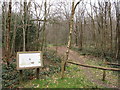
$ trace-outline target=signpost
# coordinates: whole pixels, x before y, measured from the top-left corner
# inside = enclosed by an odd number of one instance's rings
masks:
[[[28,52],[17,52],[17,70],[20,70],[20,81],[22,81],[22,70],[25,69],[29,69],[36,68],[36,76],[38,80],[39,78],[39,70],[40,72],[39,68],[42,67],[43,67],[43,57],[42,59],[43,55],[41,51],[30,51]]]

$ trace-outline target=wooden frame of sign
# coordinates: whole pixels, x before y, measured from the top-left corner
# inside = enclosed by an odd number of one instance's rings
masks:
[[[39,68],[42,67],[43,67],[43,55],[41,51],[26,51],[24,52],[17,52],[17,70],[20,70],[20,81],[22,81],[22,75],[23,77],[22,70],[25,69],[30,69],[37,68],[36,72],[36,76],[38,80],[39,78]]]

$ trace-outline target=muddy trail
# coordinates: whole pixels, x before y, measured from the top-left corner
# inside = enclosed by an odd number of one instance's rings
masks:
[[[98,70],[84,67],[80,66],[78,66],[83,72],[84,76],[90,81],[100,86],[108,88],[118,88],[118,80],[117,75],[113,75],[113,72],[111,71],[106,72],[107,74],[106,75],[106,79],[107,80],[103,81],[102,80],[103,71],[102,70]],[[70,50],[69,55],[69,60],[71,60],[75,62],[77,62],[83,64],[88,64],[89,66],[89,63],[88,63],[91,58],[91,60],[94,59],[95,61],[96,57],[92,56],[88,55],[90,56],[85,55],[81,55],[77,52],[72,50]],[[67,48],[64,46],[60,46],[58,47],[57,48],[57,54],[60,56],[64,56]],[[55,50],[56,50],[56,47],[51,47],[48,49]],[[95,62],[100,62],[96,60]]]

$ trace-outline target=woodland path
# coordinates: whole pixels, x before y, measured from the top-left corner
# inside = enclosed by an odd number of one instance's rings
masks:
[[[108,73],[111,71],[108,71],[106,78],[107,79],[105,80],[110,82],[108,83],[104,81],[103,83],[102,78],[102,73],[103,75],[102,70],[97,70],[96,72],[95,68],[93,71],[93,69],[79,66],[80,69],[82,69],[85,76],[88,80],[100,86],[110,88],[117,88],[117,84],[118,82],[117,78],[113,79],[115,78],[111,78],[113,77],[117,77],[115,76],[113,76],[111,77],[111,73],[110,76]],[[78,52],[71,50],[70,49],[69,55],[69,59],[75,61],[73,62],[77,62],[83,64],[88,64],[87,61],[91,59],[95,59],[97,57],[80,55]],[[64,46],[61,46],[57,47],[57,53],[59,56],[63,55],[61,56],[65,55],[66,49],[68,49]],[[51,47],[48,49],[55,50],[56,50],[56,47]]]

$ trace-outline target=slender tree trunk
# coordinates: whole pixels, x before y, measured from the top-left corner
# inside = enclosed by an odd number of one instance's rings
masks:
[[[83,44],[83,30],[82,19],[80,22],[80,26],[79,30],[80,28],[79,37],[79,50],[82,50]]]
[[[89,15],[91,18],[91,23],[92,21],[91,26],[91,28],[93,32],[93,43],[96,49],[96,35],[95,24],[93,14],[93,8],[91,2],[91,0],[90,1],[91,11],[91,15]]]
[[[99,50],[101,49],[101,45],[100,44],[101,44],[101,32],[100,32],[100,28],[101,28],[100,21],[98,16],[98,11],[97,8],[94,9],[95,13],[96,13],[96,22],[97,22],[97,29],[96,32],[98,32],[98,34],[96,33],[97,36],[96,36],[96,46],[98,47]],[[98,37],[98,38],[97,38]]]
[[[7,3],[3,2],[2,9],[2,49],[3,55],[2,53],[3,57],[5,55],[5,51],[6,41],[6,4]]]
[[[116,32],[117,42],[116,45],[117,43],[116,47],[117,47],[116,53],[116,57],[118,60],[118,62],[120,62],[119,58],[120,60],[120,2],[117,2],[117,4],[115,4],[116,12],[117,25],[116,26]]]
[[[116,33],[117,37],[116,35],[117,39],[117,41],[116,45],[117,43],[116,47],[117,45],[116,58],[118,62],[119,65],[120,63],[120,1],[117,1],[117,3],[115,3],[116,12],[116,16],[117,22],[116,29],[117,35]],[[118,72],[118,87],[120,87],[120,72]]]
[[[101,8],[100,13],[100,18],[101,26],[100,24],[101,34],[101,47],[103,57],[105,54],[104,55],[105,46],[105,42],[104,44],[105,40],[105,33],[104,22],[104,18],[102,17],[104,17],[103,13],[104,13],[103,7],[99,7]]]
[[[110,27],[110,44],[111,52],[113,52],[113,38],[112,27],[112,23],[111,10],[111,2],[109,2],[109,15]]]
[[[31,43],[29,39],[30,38],[29,31],[30,33],[29,27],[30,29],[29,25],[31,24],[30,18],[31,18],[30,12],[31,0],[27,3],[29,4],[26,6],[26,50],[28,50],[29,51],[31,46],[30,45]],[[33,41],[34,41],[34,40],[33,39]]]
[[[36,44],[36,49],[39,50],[40,48],[38,46],[39,41],[40,43],[39,36],[40,24],[39,20],[38,22],[39,18],[40,17],[37,16],[37,22],[36,26],[37,28],[36,32],[36,36],[35,40],[38,40],[34,43]],[[35,4],[35,9],[36,15],[39,15],[38,14],[37,9],[37,7],[35,3],[34,6]]]
[[[7,21],[8,19],[7,24],[7,29],[6,27],[7,31],[6,42],[6,56],[7,58],[6,57],[7,61],[7,65],[9,65],[10,51],[10,38],[11,24],[11,13],[12,5],[11,7],[12,3],[11,1],[13,0],[10,0],[9,3],[8,16],[8,17]]]
[[[74,33],[75,35],[75,46],[78,46],[78,20],[77,19],[78,19],[76,15],[76,19],[76,20]]]
[[[46,8],[47,10],[46,0],[45,0],[44,7],[45,7],[44,20],[43,29],[42,34],[43,34],[42,38],[42,42],[41,51],[44,51],[45,47],[46,37],[45,33],[46,27],[46,15],[47,11]]]
[[[63,61],[62,70],[61,74],[63,74],[61,76],[63,79],[64,75],[64,74],[66,62],[68,60],[69,50],[71,45],[72,35],[73,28],[74,18],[74,0],[73,0],[72,4],[72,8],[70,20],[70,27],[68,40],[67,49],[65,56],[65,60]]]
[[[80,2],[81,1],[77,2],[77,3],[74,7],[74,1],[76,0],[73,0],[72,3],[72,7],[70,21],[70,29],[69,27],[70,31],[69,29],[69,35],[68,40],[67,49],[65,55],[65,59],[62,64],[61,71],[61,78],[65,77],[64,76],[64,73],[67,60],[68,60],[69,50],[71,46],[72,38],[73,26],[74,22],[74,18],[75,10],[77,6]]]
[[[26,20],[27,22],[26,18],[27,8],[27,2],[28,1],[24,0],[24,15],[23,28],[23,51],[26,51]]]
[[[104,50],[106,51],[108,41],[107,43],[107,10],[108,2],[105,2],[105,18],[104,22],[105,24],[104,31],[105,29],[104,34]]]
[[[17,23],[16,19],[17,21],[17,16],[15,16],[14,27],[13,35],[12,40],[11,51],[11,55],[13,55],[15,51],[15,44],[16,32],[17,26],[16,28]]]

